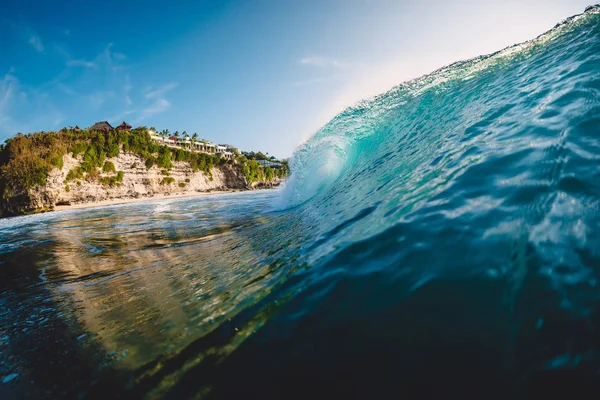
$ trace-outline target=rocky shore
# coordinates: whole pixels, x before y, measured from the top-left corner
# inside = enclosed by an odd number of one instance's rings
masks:
[[[81,157],[75,158],[69,154],[65,154],[62,168],[54,168],[48,175],[45,186],[36,188],[23,193],[11,194],[0,199],[0,217],[37,213],[84,206],[115,204],[140,199],[189,196],[205,193],[260,189],[277,187],[283,180],[279,179],[249,183],[246,178],[242,167],[235,164],[225,164],[213,167],[208,174],[201,171],[194,171],[187,162],[173,162],[173,167],[167,171],[155,165],[148,169],[145,165],[143,159],[134,154],[121,152],[118,156],[110,159],[117,171],[122,171],[122,180],[116,185],[104,185],[100,179],[88,180],[84,179],[67,180],[67,173],[81,164]],[[99,178],[115,176],[114,172],[101,172]]]

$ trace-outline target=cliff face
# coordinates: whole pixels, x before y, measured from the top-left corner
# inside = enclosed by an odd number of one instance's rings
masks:
[[[212,168],[210,175],[200,172],[194,172],[187,162],[173,162],[173,167],[167,172],[155,166],[147,170],[143,159],[133,154],[121,153],[116,157],[110,159],[116,170],[124,172],[122,182],[113,187],[100,183],[99,179],[91,180],[81,179],[65,182],[69,171],[80,165],[80,159],[73,158],[69,153],[63,156],[64,163],[62,169],[54,168],[47,177],[47,184],[43,187],[31,190],[26,193],[15,193],[0,201],[0,216],[18,215],[53,210],[56,205],[91,203],[106,200],[152,197],[158,195],[184,194],[217,190],[241,190],[277,186],[281,181],[248,183],[241,166],[230,164],[222,165]],[[101,173],[100,177],[115,177],[115,173]]]

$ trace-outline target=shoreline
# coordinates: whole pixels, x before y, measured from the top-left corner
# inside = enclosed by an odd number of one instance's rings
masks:
[[[20,214],[16,215],[0,215],[0,220],[9,219],[42,214],[51,214],[55,212],[60,212],[64,211],[106,207],[149,201],[201,197],[228,194],[258,191],[279,189],[282,183],[270,186],[260,186],[253,188],[242,188],[201,191],[197,191],[177,192],[169,194],[165,194],[141,195],[137,197],[114,198],[102,200],[70,204],[57,204],[50,208],[41,208]]]
[[[142,196],[134,198],[119,198],[103,200],[72,204],[73,205],[55,205],[53,209],[46,212],[48,213],[70,210],[90,208],[111,206],[116,205],[127,204],[153,200],[157,200],[174,199],[190,197],[199,197],[233,193],[240,192],[252,191],[255,189],[229,189],[227,190],[219,190],[203,192],[185,192],[170,194],[159,194],[148,196]]]

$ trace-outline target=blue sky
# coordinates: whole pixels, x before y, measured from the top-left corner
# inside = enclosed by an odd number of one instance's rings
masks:
[[[0,142],[16,133],[59,129],[64,126],[87,126],[102,119],[116,124],[124,120],[134,125],[144,125],[198,133],[200,137],[250,150],[261,150],[280,157],[290,156],[298,143],[308,137],[336,114],[362,98],[382,92],[401,82],[421,75],[454,61],[492,52],[515,43],[533,38],[566,17],[583,11],[589,0],[474,1],[456,0],[439,1],[363,0],[200,1],[164,0],[128,1],[0,0]]]

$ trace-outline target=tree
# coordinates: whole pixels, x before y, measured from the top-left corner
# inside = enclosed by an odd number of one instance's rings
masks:
[[[174,135],[175,137],[179,137],[179,131],[175,131]]]

